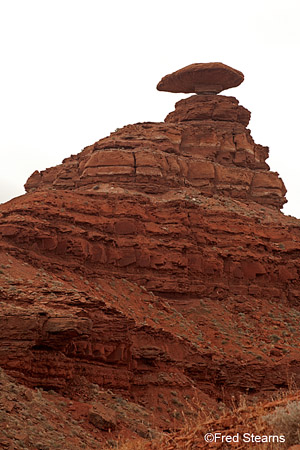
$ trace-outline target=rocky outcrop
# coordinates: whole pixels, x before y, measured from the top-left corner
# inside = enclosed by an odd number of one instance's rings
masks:
[[[218,121],[218,126],[223,126],[222,122],[232,122],[240,124],[245,127],[249,124],[251,113],[245,108],[239,105],[238,100],[233,97],[210,95],[195,95],[176,103],[175,107],[175,111],[172,112],[166,117],[165,122],[170,123],[175,123],[197,121]]]
[[[189,409],[187,398],[196,395],[199,399],[212,407],[221,399],[225,401],[237,392],[262,393],[289,385],[290,378],[300,384],[300,370],[298,321],[300,312],[300,229],[298,220],[283,215],[279,210],[285,202],[285,187],[278,174],[270,171],[266,161],[268,148],[254,143],[247,125],[251,114],[234,98],[207,94],[194,96],[179,102],[163,123],[144,123],[129,125],[66,159],[60,165],[32,175],[26,183],[27,194],[0,206],[0,260],[1,300],[0,364],[10,375],[32,387],[37,386],[58,391],[73,398],[78,392],[78,377],[146,409],[148,426],[154,423],[165,429]],[[119,428],[118,421],[111,410],[93,408],[88,417],[95,427]],[[143,423],[138,424],[139,433],[147,434]]]
[[[286,189],[278,174],[270,171],[265,161],[268,156],[268,148],[254,143],[249,130],[245,128],[250,118],[250,112],[240,106],[235,98],[212,95],[199,95],[177,102],[175,111],[167,116],[165,123],[145,123],[128,126],[86,148],[79,154],[66,159],[62,165],[40,172],[35,171],[24,186],[28,192],[38,189],[82,189],[87,187],[95,189],[106,182],[114,187],[121,187],[155,195],[189,187],[197,188],[197,192],[208,196],[219,195],[281,208],[286,201],[285,197]]]
[[[204,402],[208,403],[207,396],[217,399],[223,386],[229,396],[237,390],[259,392],[287,384],[287,370],[298,380],[299,364],[295,346],[299,337],[296,331],[300,298],[299,269],[300,232],[298,222],[272,209],[253,203],[251,209],[239,201],[223,198],[209,198],[192,189],[157,197],[114,189],[107,185],[97,190],[44,192],[31,193],[2,206],[2,264],[1,285],[3,330],[0,360],[2,365],[10,374],[32,386],[64,390],[76,375],[80,375],[106,389],[117,390],[149,407],[155,405],[166,412],[162,415],[169,420],[173,410],[159,400],[162,392],[168,404],[174,390],[178,395],[178,402],[185,406],[184,397],[197,387]]]

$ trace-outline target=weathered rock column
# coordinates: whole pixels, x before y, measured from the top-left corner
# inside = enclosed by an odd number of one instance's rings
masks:
[[[171,74],[164,76],[157,86],[157,90],[178,93],[190,93],[197,94],[176,103],[175,110],[167,115],[165,123],[181,125],[183,129],[180,153],[201,161],[208,160],[214,163],[215,176],[214,178],[215,192],[280,208],[286,203],[285,195],[286,189],[278,174],[270,171],[266,160],[269,154],[268,147],[264,147],[255,143],[247,127],[251,114],[247,109],[240,105],[236,98],[217,94],[224,90],[240,85],[244,79],[244,75],[239,71],[221,63],[200,63],[187,66]],[[197,177],[201,179],[200,172]]]

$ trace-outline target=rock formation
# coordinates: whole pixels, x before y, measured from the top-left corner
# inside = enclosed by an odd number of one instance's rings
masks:
[[[195,92],[201,84],[201,94],[179,101],[163,123],[141,123],[127,126],[66,159],[61,165],[32,174],[25,186],[28,193],[0,206],[1,331],[0,364],[9,374],[28,386],[54,390],[66,396],[92,402],[84,386],[96,385],[106,397],[106,408],[110,405],[112,393],[144,410],[145,421],[133,420],[124,420],[131,431],[146,435],[154,424],[166,429],[175,420],[181,421],[180,411],[189,411],[188,399],[195,394],[209,406],[240,392],[262,394],[288,385],[290,378],[300,384],[299,330],[300,302],[300,235],[299,220],[284,216],[279,210],[286,203],[283,180],[267,166],[268,148],[255,143],[247,126],[251,115],[235,98],[210,93],[240,84],[244,75],[219,63],[205,65],[193,65],[164,78],[158,86]],[[106,410],[113,427],[118,429],[121,416]],[[101,424],[96,407],[86,416]]]
[[[190,97],[177,103],[174,111],[167,116],[164,123],[146,123],[130,125],[84,149],[80,154],[65,159],[61,165],[41,172],[35,171],[24,186],[28,192],[38,189],[81,189],[95,187],[99,184],[107,183],[111,186],[133,189],[137,191],[152,194],[169,193],[188,188],[196,188],[198,193],[208,196],[219,195],[281,208],[286,201],[285,197],[286,189],[278,174],[270,171],[266,161],[268,154],[268,148],[254,143],[247,126],[250,119],[250,112],[239,104],[235,98],[216,95],[203,94]],[[203,69],[201,64],[182,69],[187,78],[196,73],[203,84],[209,86],[209,74],[224,89],[235,84],[229,76],[239,74],[239,84],[242,80],[241,73],[219,63],[210,63],[208,69]],[[164,78],[159,84],[169,86],[172,91],[172,81],[182,80],[172,74]],[[170,76],[170,83],[164,82]],[[192,82],[197,84],[197,79]],[[182,90],[185,85],[183,80]],[[190,90],[195,90],[191,85]]]
[[[235,87],[241,84],[244,79],[244,75],[239,71],[221,63],[199,63],[197,64],[192,64],[162,78],[162,80],[157,84],[157,89],[161,91],[190,93],[205,94],[216,94],[226,89]]]

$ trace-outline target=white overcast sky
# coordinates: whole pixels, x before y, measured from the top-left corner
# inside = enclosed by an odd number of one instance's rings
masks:
[[[64,159],[126,124],[147,121],[161,122],[183,95],[159,92],[155,88],[161,77],[186,65],[197,62],[222,62],[244,72],[245,80],[240,87],[223,92],[238,98],[241,104],[253,112],[249,127],[256,142],[270,147],[269,164],[272,170],[279,172],[288,190],[288,202],[283,212],[300,218],[300,146],[299,142],[300,114],[299,80],[300,76],[300,0],[146,0],[0,0],[0,48],[1,55],[0,88],[0,203],[24,193],[23,185],[32,172],[59,164]]]

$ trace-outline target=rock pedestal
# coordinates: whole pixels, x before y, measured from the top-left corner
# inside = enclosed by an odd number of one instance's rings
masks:
[[[33,174],[26,183],[27,194],[0,206],[0,323],[0,366],[24,384],[57,390],[88,403],[97,394],[85,390],[92,384],[105,399],[104,408],[96,407],[99,397],[87,416],[88,426],[107,434],[122,421],[138,433],[149,436],[148,429],[151,424],[165,430],[174,425],[174,418],[179,423],[189,410],[188,398],[198,398],[209,408],[242,392],[260,395],[294,383],[300,385],[299,327],[300,307],[300,229],[298,220],[283,215],[279,210],[285,202],[285,187],[278,174],[270,171],[266,162],[268,148],[255,143],[247,126],[251,115],[235,98],[215,94],[220,90],[239,84],[244,76],[233,69],[214,66],[179,71],[179,75],[158,86],[170,89],[192,90],[193,96],[177,103],[175,108],[162,123],[147,122],[127,126],[66,159],[59,165]],[[140,420],[142,406],[146,412],[147,428]],[[114,397],[116,406],[109,408]]]
[[[278,174],[270,171],[266,161],[268,154],[268,148],[255,143],[247,126],[250,119],[250,112],[233,97],[211,94],[194,95],[177,103],[174,111],[167,116],[164,123],[145,123],[126,126],[122,129],[86,148],[79,154],[66,159],[61,165],[41,172],[35,171],[24,186],[28,192],[38,189],[84,189],[106,184],[152,194],[161,194],[188,187],[196,188],[198,193],[210,196],[218,195],[280,208],[285,204],[286,189]],[[243,79],[242,73],[219,63],[191,65],[163,78],[157,88],[168,90],[190,92],[200,83],[204,86],[210,86],[215,82],[225,89],[241,83]]]

